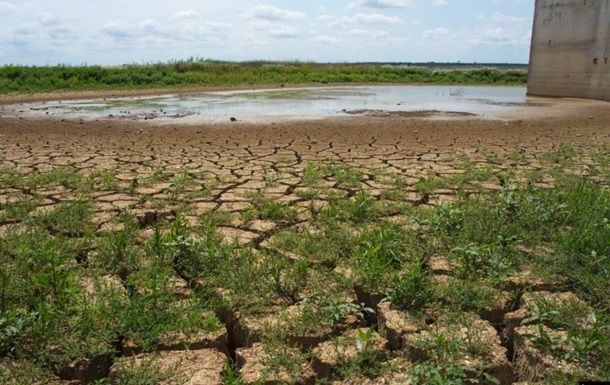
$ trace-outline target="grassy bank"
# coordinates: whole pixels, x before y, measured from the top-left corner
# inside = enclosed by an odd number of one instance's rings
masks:
[[[410,67],[393,65],[351,64],[275,63],[235,63],[204,61],[181,61],[164,64],[140,65],[129,65],[117,67],[85,66],[63,66],[41,67],[11,66],[0,67],[0,94],[15,93],[30,93],[66,91],[131,90],[135,89],[229,87],[273,84],[378,83],[426,84],[503,85],[512,85],[525,84],[527,80],[526,71],[522,69],[480,68],[466,69]]]
[[[0,239],[0,384],[48,384],[55,376],[75,380],[74,368],[97,362],[102,369],[87,379],[106,385],[154,385],[173,375],[155,364],[155,354],[147,365],[133,366],[126,352],[134,346],[147,353],[162,349],[168,335],[180,350],[195,338],[221,332],[228,321],[233,348],[252,349],[251,342],[240,343],[239,330],[247,330],[263,343],[261,376],[286,375],[284,383],[299,383],[302,366],[320,359],[320,346],[346,343],[328,375],[319,369],[320,385],[340,380],[350,384],[397,373],[415,384],[508,384],[493,358],[504,360],[511,340],[500,342],[492,326],[515,335],[515,357],[541,357],[560,366],[532,367],[531,380],[543,376],[548,384],[571,384],[582,378],[607,379],[610,374],[610,223],[610,193],[607,187],[607,156],[591,159],[586,177],[565,172],[578,156],[569,145],[540,159],[553,169],[523,174],[491,172],[492,158],[488,165],[464,167],[464,173],[449,178],[423,177],[416,188],[423,198],[415,204],[405,194],[400,175],[375,175],[375,181],[387,187],[376,197],[362,190],[363,173],[337,163],[307,164],[300,177],[297,202],[279,201],[255,192],[246,196],[248,208],[240,212],[243,222],[270,221],[277,225],[265,244],[239,245],[216,231],[233,220],[224,213],[213,210],[195,217],[189,203],[210,194],[195,187],[215,185],[204,173],[173,174],[161,168],[150,177],[126,184],[112,170],[86,175],[67,169],[27,173],[6,166],[0,171],[0,191],[9,196],[0,213],[0,224],[8,227]],[[161,214],[150,220],[122,210],[108,227],[96,226],[96,197],[115,193],[150,200],[142,191],[163,182],[171,187],[155,204]],[[382,338],[392,342],[389,314],[397,314],[418,327],[411,340],[407,334],[391,349],[380,349],[375,342]],[[430,207],[425,197],[450,186],[463,193],[452,202]],[[224,384],[251,384],[228,363],[224,369]],[[49,206],[43,194],[67,191],[74,198]],[[514,331],[507,327],[508,312],[520,309],[521,318]],[[501,179],[501,188],[489,191],[477,187],[481,182]],[[318,346],[302,336],[323,336]],[[349,194],[329,192],[328,183]],[[531,375],[515,364],[515,375]],[[115,369],[112,379],[106,377],[113,361]],[[409,370],[399,369],[407,361]]]

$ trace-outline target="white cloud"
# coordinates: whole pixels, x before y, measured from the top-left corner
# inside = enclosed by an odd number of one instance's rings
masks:
[[[8,47],[6,48],[0,48],[3,52],[7,49],[14,49],[24,52],[35,52],[41,55],[47,55],[52,52],[64,52],[71,49],[79,44],[83,39],[83,34],[77,32],[67,18],[59,18],[38,9],[38,13],[29,14],[23,21],[10,24],[5,23],[0,25],[0,47]],[[22,4],[22,8],[15,9],[16,13],[31,7],[28,4]],[[3,32],[2,27],[8,27]]]
[[[135,36],[133,28],[128,24],[122,21],[113,21],[105,24],[102,28],[102,32],[116,38],[126,38]]]
[[[517,30],[504,28],[495,26],[486,25],[481,27],[453,29],[442,27],[424,30],[422,36],[424,39],[428,40],[432,43],[436,43],[441,44],[459,42],[470,44],[498,44],[516,46],[529,44],[529,38],[527,34]]]
[[[204,23],[204,27],[209,31],[222,31],[227,29],[231,27],[231,24],[223,22],[219,22],[212,21]]]
[[[251,20],[283,21],[292,21],[301,19],[305,18],[305,14],[300,12],[287,10],[282,9],[274,6],[266,5],[257,5],[241,15],[244,19]]]
[[[9,2],[4,1],[0,1],[0,14],[6,14],[14,12],[20,10],[20,6],[17,4]]]
[[[352,20],[359,23],[368,24],[383,24],[387,23],[392,24],[398,24],[403,22],[400,18],[392,16],[387,16],[383,14],[370,14],[360,13],[353,16]]]
[[[528,22],[530,19],[526,17],[523,17],[512,15],[503,14],[498,12],[496,12],[491,15],[485,18],[492,21],[504,23],[517,23]]]
[[[253,20],[248,23],[252,30],[260,32],[265,34],[271,37],[280,38],[294,38],[300,36],[300,32],[299,29],[293,26],[281,23],[263,20]]]
[[[437,28],[429,29],[423,31],[423,37],[427,39],[432,39],[436,40],[440,39],[449,40],[453,40],[456,38],[456,34],[448,28],[442,27]]]
[[[295,38],[300,36],[300,31],[296,28],[294,27],[281,25],[271,31],[270,32],[270,36],[277,38]]]
[[[323,15],[319,16],[317,20],[327,23],[328,26],[334,28],[340,27],[341,28],[346,28],[353,25],[375,25],[398,24],[405,23],[400,18],[393,16],[389,16],[378,13],[366,14],[368,13],[359,13],[352,16],[345,16]]]
[[[355,4],[365,7],[382,9],[387,8],[416,8],[415,0],[358,0]]]
[[[46,12],[42,12],[37,16],[39,16],[39,20],[41,25],[46,26],[51,26],[58,25],[62,23],[62,20]]]
[[[446,0],[434,0],[433,3],[434,5],[439,6],[444,6],[448,4],[448,1]]]
[[[183,20],[196,19],[200,17],[200,13],[192,9],[190,9],[186,10],[180,11],[174,14],[171,18],[173,20]]]
[[[264,33],[268,37],[279,39],[291,39],[301,36],[299,28],[293,25],[295,21],[306,18],[305,13],[282,9],[274,6],[264,5],[257,5],[241,15],[243,19],[247,20],[251,29]]]
[[[205,24],[201,26],[193,26],[189,24],[180,24],[162,23],[154,19],[147,19],[136,23],[128,23],[124,21],[115,21],[105,24],[102,28],[103,33],[119,41],[125,41],[129,40],[133,42],[143,41],[149,43],[156,42],[158,43],[185,40],[192,40],[204,37],[207,31],[217,26]]]
[[[321,36],[316,36],[313,40],[316,42],[326,44],[335,44],[341,41],[342,40],[336,37],[324,35],[319,35]]]
[[[352,29],[348,31],[348,34],[353,37],[371,39],[382,39],[387,37],[390,35],[385,31],[381,30],[367,29]]]

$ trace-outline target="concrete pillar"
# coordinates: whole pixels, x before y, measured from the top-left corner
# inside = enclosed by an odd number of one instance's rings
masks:
[[[528,92],[531,95],[588,98],[610,100],[610,0],[536,0],[528,85]]]

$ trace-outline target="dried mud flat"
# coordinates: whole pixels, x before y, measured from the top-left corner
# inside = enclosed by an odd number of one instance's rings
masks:
[[[597,104],[578,107],[570,116],[514,119],[498,121],[463,117],[458,120],[423,120],[405,116],[363,117],[257,125],[240,123],[215,126],[175,126],[109,121],[83,122],[0,118],[0,158],[3,168],[15,170],[25,177],[61,168],[87,176],[110,171],[117,182],[91,192],[93,235],[125,230],[119,216],[128,211],[138,220],[138,243],[142,245],[154,236],[153,225],[172,221],[178,212],[189,225],[196,226],[204,215],[219,215],[217,231],[226,241],[235,240],[241,247],[296,262],[301,258],[273,242],[284,230],[306,231],[311,221],[332,198],[354,199],[362,192],[389,207],[378,218],[404,226],[408,221],[394,205],[398,188],[401,204],[432,208],[454,200],[465,186],[426,187],[422,180],[458,176],[467,169],[488,168],[493,176],[467,184],[472,191],[500,191],[506,182],[496,175],[513,172],[518,176],[550,168],[547,154],[568,145],[582,154],[610,143],[610,107]],[[244,384],[309,383],[322,379],[340,384],[409,384],[406,373],[427,355],[426,349],[440,332],[464,344],[455,352],[463,366],[477,369],[464,375],[483,382],[509,384],[518,381],[539,382],[547,369],[556,365],[523,337],[529,331],[519,322],[531,315],[526,305],[539,296],[566,300],[560,283],[511,278],[499,289],[495,307],[467,313],[458,321],[427,313],[417,319],[382,300],[384,295],[357,285],[342,285],[338,291],[353,308],[330,326],[284,336],[292,344],[280,349],[284,358],[299,364],[270,368],[268,341],[264,336],[268,327],[289,321],[307,305],[299,288],[290,297],[266,298],[266,310],[240,312],[239,305],[215,310],[224,327],[221,332],[170,336],[158,343],[155,353],[148,353],[121,335],[120,357],[77,360],[57,374],[57,383],[85,383],[100,376],[114,378],[126,367],[140,367],[148,360],[156,360],[161,367],[179,367],[178,381],[193,384],[227,384],[227,363],[231,357]],[[70,201],[82,199],[79,189],[66,184],[0,190],[0,213],[8,212],[10,204],[29,197],[36,200],[35,213],[48,213]],[[171,287],[177,302],[189,300],[205,283],[177,268]],[[377,374],[351,378],[338,369],[360,356],[363,343],[368,359],[384,363]],[[424,265],[440,287],[451,284],[455,268],[443,258],[430,258]],[[311,164],[333,170],[333,176],[322,176],[313,198],[310,189]],[[318,269],[352,281],[350,271],[327,262],[309,261]],[[585,155],[569,166],[575,174],[585,174],[592,160]],[[10,234],[20,221],[7,216],[0,223],[0,238]],[[283,215],[263,214],[262,201],[280,203]],[[468,350],[474,328],[487,347],[480,351]],[[112,273],[107,279],[123,294],[126,278]],[[501,300],[515,287],[535,292],[531,295]],[[545,178],[534,183],[542,187],[552,187],[553,179]],[[218,288],[215,294],[222,300],[232,295]],[[374,311],[363,316],[364,306]]]
[[[259,189],[271,196],[288,201],[299,200],[295,192],[300,187],[297,181],[308,163],[339,162],[348,168],[361,171],[364,175],[361,188],[379,193],[384,188],[373,181],[373,176],[380,172],[399,175],[409,179],[407,191],[421,178],[431,172],[438,176],[449,175],[462,171],[461,157],[467,157],[475,164],[489,164],[487,156],[493,154],[501,159],[517,152],[523,155],[520,159],[492,166],[502,170],[534,170],[542,168],[540,156],[566,143],[577,149],[595,148],[610,141],[610,106],[597,104],[572,109],[570,115],[555,118],[544,115],[539,118],[527,112],[518,120],[519,113],[512,114],[510,120],[481,120],[476,118],[453,120],[422,120],[419,115],[404,117],[396,116],[345,118],[265,124],[248,124],[244,123],[191,126],[151,125],[137,122],[52,120],[0,118],[0,149],[2,164],[8,167],[18,167],[23,173],[42,172],[59,167],[69,167],[86,174],[102,170],[116,169],[118,178],[124,184],[149,177],[161,166],[176,175],[183,171],[203,172],[216,181],[210,200],[221,210],[224,205],[244,201],[236,198],[251,190]],[[155,186],[142,193],[152,196],[165,192],[168,186]],[[125,203],[112,209],[126,208],[139,209],[138,205]],[[122,202],[121,197],[111,197],[102,201]],[[273,188],[265,188],[269,179],[273,179]],[[59,194],[54,197],[58,202],[63,196]]]

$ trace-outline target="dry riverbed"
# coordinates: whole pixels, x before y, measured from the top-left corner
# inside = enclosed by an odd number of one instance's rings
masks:
[[[607,104],[578,102],[558,116],[526,114],[491,121],[463,115],[457,119],[422,119],[405,113],[267,124],[178,125],[109,120],[83,121],[0,118],[0,258],[10,281],[2,281],[2,311],[13,311],[6,322],[21,325],[0,344],[0,377],[10,384],[33,383],[76,384],[93,382],[127,384],[129,378],[148,378],[146,383],[231,384],[279,383],[390,384],[425,383],[435,378],[505,384],[604,376],[604,350],[588,355],[571,342],[585,335],[608,336],[599,321],[609,308],[596,297],[598,288],[588,287],[550,261],[568,252],[549,234],[569,228],[545,222],[546,228],[522,230],[554,211],[541,209],[561,198],[544,195],[574,176],[582,176],[607,195],[610,132],[610,108]],[[603,342],[586,348],[593,352],[606,347]],[[36,323],[45,317],[46,330]],[[526,218],[537,207],[541,212]],[[500,218],[515,225],[501,225]]]

